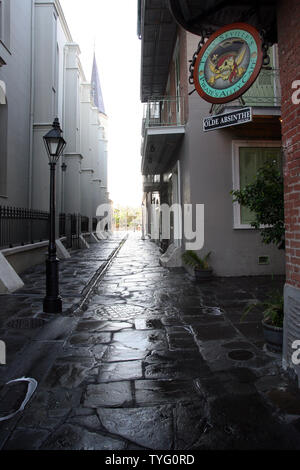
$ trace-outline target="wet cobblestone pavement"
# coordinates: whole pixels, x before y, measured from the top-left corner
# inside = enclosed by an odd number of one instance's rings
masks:
[[[164,450],[241,449],[300,449],[300,393],[282,372],[279,356],[265,351],[261,327],[261,313],[255,310],[241,323],[241,314],[249,300],[262,299],[270,288],[283,284],[283,279],[257,278],[216,279],[206,284],[195,283],[182,269],[168,271],[159,265],[159,251],[153,243],[132,236],[124,245],[108,271],[99,283],[86,309],[80,316],[72,314],[71,306],[95,271],[116,245],[114,240],[75,255],[72,261],[63,263],[63,271],[77,273],[72,281],[63,275],[63,292],[68,310],[35,331],[15,333],[15,341],[26,336],[26,345],[21,351],[22,358],[4,371],[0,377],[3,392],[7,380],[27,375],[38,380],[38,388],[24,411],[11,420],[0,423],[0,449],[15,449],[73,450],[77,449],[120,450],[158,449]],[[13,336],[6,324],[9,309],[28,319],[33,310],[37,315],[40,305],[42,268],[35,268],[28,275],[32,283],[17,296],[6,296],[8,312],[1,311],[1,334]],[[26,297],[27,293],[38,295],[38,299]]]

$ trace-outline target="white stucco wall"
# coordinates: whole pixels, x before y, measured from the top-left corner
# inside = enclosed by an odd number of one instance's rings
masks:
[[[57,211],[74,212],[80,213],[85,207],[90,207],[89,213],[81,215],[95,216],[96,207],[106,200],[107,182],[107,142],[103,135],[103,129],[106,125],[106,117],[101,117],[97,109],[92,106],[90,94],[91,86],[86,80],[80,61],[80,50],[78,45],[73,42],[58,0],[11,0],[10,37],[9,51],[0,42],[0,56],[7,63],[0,68],[0,79],[6,83],[8,118],[7,154],[7,194],[0,194],[0,204],[43,210],[49,210],[49,170],[48,159],[42,138],[50,129],[55,116],[59,118],[67,144],[65,156],[61,157],[57,165],[56,176]],[[63,187],[61,165],[64,161],[67,165]],[[88,175],[82,176],[82,170],[91,170]],[[105,185],[105,192],[101,189]]]

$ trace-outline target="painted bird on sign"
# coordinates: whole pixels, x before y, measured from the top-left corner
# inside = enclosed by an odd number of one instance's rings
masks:
[[[245,72],[245,68],[240,65],[244,58],[246,52],[246,48],[244,45],[237,56],[233,53],[228,53],[218,58],[215,54],[213,62],[210,58],[209,61],[209,68],[213,74],[208,81],[210,85],[214,85],[216,80],[220,78],[224,81],[229,80],[230,84],[236,78],[240,78]]]

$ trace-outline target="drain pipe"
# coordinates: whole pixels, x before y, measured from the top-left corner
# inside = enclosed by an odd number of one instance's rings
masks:
[[[33,177],[32,173],[33,165],[33,150],[34,116],[34,86],[35,64],[35,43],[34,45],[35,37],[35,0],[32,0],[31,5],[31,79],[30,102],[30,130],[29,157],[28,180],[28,208],[32,210],[32,181]]]

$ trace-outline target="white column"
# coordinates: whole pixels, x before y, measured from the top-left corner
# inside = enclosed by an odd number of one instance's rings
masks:
[[[75,43],[68,43],[65,47],[65,82],[64,123],[64,137],[67,143],[65,154],[65,162],[67,165],[64,184],[65,188],[65,213],[81,214],[81,172],[82,158],[80,144],[80,129],[81,125],[80,118],[80,81],[78,57],[80,53],[79,46]]]
[[[65,155],[65,162],[67,166],[64,185],[65,187],[65,210],[66,214],[81,214],[81,168],[82,156],[79,154],[75,154],[69,153]]]
[[[93,179],[94,170],[89,168],[85,168],[87,169],[82,169],[81,174],[81,215],[89,217],[89,231],[92,232],[92,218],[97,215],[93,212]]]
[[[35,4],[35,21],[34,26],[35,32],[34,55],[34,109],[33,132],[32,176],[32,197],[31,204],[32,208],[47,211],[49,210],[49,196],[50,186],[49,182],[50,176],[47,153],[43,141],[43,137],[51,128],[54,119],[57,115],[62,123],[62,116],[58,114],[57,104],[56,73],[58,64],[56,62],[57,38],[57,11],[53,1],[38,0]],[[57,167],[56,177],[57,199],[56,203],[58,208],[60,207],[60,173]]]

